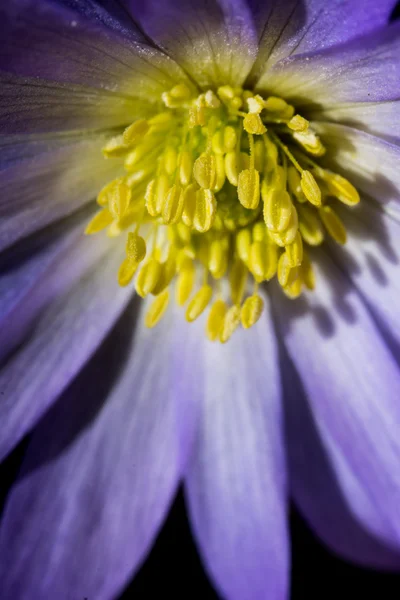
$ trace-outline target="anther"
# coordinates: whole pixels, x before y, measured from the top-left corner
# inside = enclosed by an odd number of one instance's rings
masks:
[[[262,299],[258,294],[254,294],[246,299],[241,309],[241,320],[242,326],[246,329],[248,329],[254,325],[258,321],[262,314],[264,306],[264,303]]]
[[[152,328],[157,325],[162,318],[166,311],[169,303],[169,290],[165,289],[160,295],[158,295],[152,303],[146,315],[145,320],[145,324],[148,328]]]
[[[229,307],[227,305],[223,300],[217,300],[211,307],[207,321],[206,330],[207,337],[212,341],[218,340],[224,324],[224,319]]]
[[[201,287],[191,300],[187,308],[186,315],[186,319],[188,322],[192,322],[200,316],[205,309],[209,303],[212,297],[212,287],[206,284]]]
[[[301,178],[301,187],[304,194],[308,201],[312,204],[316,206],[321,206],[321,191],[314,177],[311,172],[307,170],[303,170]]]

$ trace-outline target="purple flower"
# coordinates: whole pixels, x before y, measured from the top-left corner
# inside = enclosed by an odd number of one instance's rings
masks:
[[[400,567],[400,321],[399,317],[400,155],[400,25],[387,23],[395,0],[283,0],[211,0],[206,3],[184,0],[3,0],[0,7],[0,213],[0,354],[0,451],[3,459],[27,433],[31,434],[20,472],[10,492],[0,528],[0,580],[4,599],[114,599],[143,561],[165,517],[178,485],[183,481],[190,519],[204,564],[221,597],[231,600],[288,599],[289,548],[286,507],[291,496],[319,537],[335,551],[360,564],[389,569]]]

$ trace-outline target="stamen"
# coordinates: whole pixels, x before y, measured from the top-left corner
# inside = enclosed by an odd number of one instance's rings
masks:
[[[315,286],[315,276],[306,246],[317,246],[324,242],[325,232],[341,245],[346,242],[346,230],[334,207],[337,201],[351,207],[360,202],[359,194],[352,184],[341,175],[321,167],[315,158],[325,153],[324,145],[312,128],[312,124],[283,99],[275,96],[264,97],[238,87],[224,86],[195,95],[187,85],[179,83],[162,94],[163,111],[147,119],[139,119],[110,139],[103,149],[104,156],[124,166],[127,175],[113,180],[99,192],[97,202],[101,209],[87,225],[85,232],[90,235],[105,230],[108,237],[125,235],[126,255],[118,270],[118,283],[125,287],[135,278],[135,289],[141,297],[155,296],[145,318],[147,327],[154,327],[167,311],[173,281],[175,300],[180,307],[186,305],[186,321],[193,322],[210,306],[205,335],[212,341],[227,342],[240,324],[245,330],[253,327],[262,315],[264,304],[257,287],[276,276],[285,296],[296,299],[305,287],[311,291]]]

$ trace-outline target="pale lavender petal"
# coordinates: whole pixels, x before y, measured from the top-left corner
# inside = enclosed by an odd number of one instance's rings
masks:
[[[198,338],[189,325],[182,331],[168,313],[156,330],[147,330],[134,303],[127,311],[117,327],[92,361],[34,431],[21,472],[9,496],[0,534],[0,567],[3,595],[18,600],[40,598],[109,600],[116,597],[145,557],[169,507],[186,462],[197,409],[197,399],[193,373],[193,358]]]
[[[288,554],[286,481],[283,444],[283,430],[277,349],[271,320],[267,314],[251,331],[238,331],[226,345],[205,343],[203,356],[199,357],[196,377],[204,392],[203,412],[200,418],[200,429],[187,475],[186,486],[190,517],[205,566],[222,596],[228,600],[286,600],[288,584]]]
[[[358,102],[377,102],[398,100],[400,93],[400,63],[398,59],[400,48],[400,23],[393,23],[372,33],[345,44],[322,51],[304,54],[279,61],[272,68],[265,70],[257,86],[259,90],[265,92],[273,90],[273,92],[295,102],[297,106],[327,105]]]
[[[333,466],[330,456],[319,435],[299,375],[282,347],[281,364],[282,382],[284,393],[285,416],[287,439],[286,443],[290,488],[295,502],[318,537],[334,551],[346,559],[370,567],[399,570],[400,566],[400,553],[391,550],[371,534],[363,523],[357,519],[353,513],[352,506],[357,505],[366,507],[370,503],[364,489],[359,485],[344,459],[340,465],[341,472],[340,477],[353,482],[351,493],[352,499],[350,504],[338,482],[335,468],[338,469],[338,463]]]
[[[315,421],[316,428],[336,474],[338,485],[356,519],[376,537],[392,547],[400,548],[400,479],[398,467],[400,452],[400,439],[398,435],[400,423],[400,373],[398,365],[383,340],[377,327],[357,293],[341,270],[320,249],[316,290],[297,302],[288,301],[281,294],[275,298],[275,309],[280,331],[290,356],[300,375]]]
[[[101,149],[110,136],[103,133],[83,137],[71,138],[64,141],[61,137],[54,140],[12,136],[4,138],[2,142],[3,159],[0,163],[0,180],[2,191],[0,199],[0,249],[10,246],[16,241],[77,210],[90,201],[94,201],[101,188],[119,174],[122,167],[113,160],[105,160]]]
[[[383,139],[350,127],[331,123],[314,122],[315,129],[320,135],[327,149],[326,161],[335,169],[346,175],[359,190],[383,204],[387,210],[394,210],[400,216],[400,172],[399,168],[400,152],[400,145],[391,143]]]
[[[148,45],[143,45],[107,27],[95,19],[90,19],[49,0],[34,1],[30,0],[8,0],[0,6],[0,70],[20,76],[35,77],[67,84],[74,84],[106,90],[115,94],[115,102],[119,102],[120,95],[135,96],[157,101],[163,91],[185,77],[184,73],[168,56]]]
[[[307,116],[311,121],[332,121],[355,128],[360,129],[370,134],[382,137],[386,140],[396,144],[400,144],[400,121],[398,117],[400,110],[400,101],[377,102],[350,103],[341,105],[326,105],[322,107],[308,111]]]
[[[388,22],[391,11],[396,4],[396,0],[336,0],[305,0],[300,2],[296,0],[286,0],[280,3],[273,0],[248,0],[253,11],[260,38],[260,49],[258,58],[252,73],[252,77],[259,76],[279,60],[290,56],[322,49],[341,44],[358,36],[366,33]]]
[[[257,55],[258,45],[252,14],[246,2],[242,0],[208,0],[205,4],[194,0],[162,0],[148,0],[141,2],[134,0],[127,0],[126,4],[145,31],[154,41],[156,45],[161,47],[191,75],[194,81],[203,87],[225,85],[241,85],[246,78]]]
[[[0,454],[3,458],[21,438],[38,420],[69,384],[94,352],[124,308],[132,293],[132,289],[118,287],[116,274],[124,252],[109,240],[87,238],[82,235],[81,239],[42,279],[29,294],[21,298],[20,302],[8,316],[1,332],[5,344],[20,342],[19,346],[2,364],[0,371],[0,418],[2,425],[0,436]],[[52,301],[47,308],[46,302],[53,297]]]
[[[348,231],[348,241],[344,247],[332,244],[330,250],[336,261],[351,279],[359,292],[366,302],[386,334],[397,346],[396,356],[400,359],[400,315],[399,308],[400,286],[399,270],[400,258],[400,221],[386,212],[378,205],[367,200],[363,199],[359,208],[355,212],[346,210],[339,210],[340,215],[344,222]]]

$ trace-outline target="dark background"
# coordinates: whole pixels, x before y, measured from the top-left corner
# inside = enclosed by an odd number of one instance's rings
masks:
[[[378,600],[400,600],[400,574],[381,573],[357,567],[341,560],[320,543],[304,522],[293,506],[290,515],[292,554],[292,591],[291,600],[325,600],[329,598],[339,598],[343,600],[357,600],[367,598]],[[159,597],[162,590],[162,598],[171,596],[175,600],[198,597],[204,600],[218,600],[218,597],[208,581],[201,564],[188,524],[182,492],[180,492],[158,537],[149,556],[137,575],[121,596],[119,600],[146,600]],[[16,473],[24,451],[24,442],[0,467],[1,490],[0,495],[0,513],[8,488]],[[400,18],[400,2],[393,14],[393,18]]]
[[[328,598],[339,598],[343,600],[371,598],[375,600],[400,600],[400,574],[388,574],[360,568],[340,560],[319,542],[293,506],[290,517],[292,550],[292,591],[291,600],[324,600]],[[218,596],[211,587],[202,568],[188,524],[182,492],[180,493],[149,557],[134,580],[119,600],[159,598],[161,586],[163,597],[172,597],[176,600],[190,598],[196,596],[204,600],[218,600]],[[400,1],[393,14],[393,18],[400,18]]]

